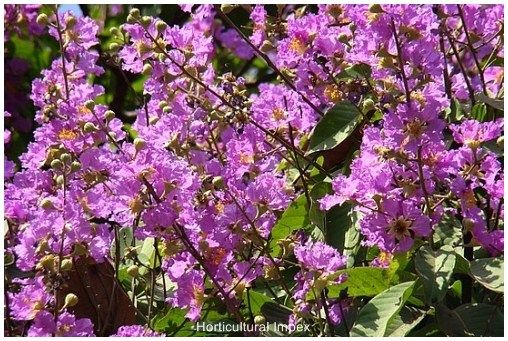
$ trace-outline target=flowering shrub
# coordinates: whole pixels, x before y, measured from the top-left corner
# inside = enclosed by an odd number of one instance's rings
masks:
[[[198,322],[240,324],[284,323],[290,327],[306,325],[305,332],[289,332],[284,335],[397,336],[503,336],[504,173],[503,168],[503,25],[503,5],[330,5],[308,6],[285,5],[157,6],[82,5],[83,15],[60,11],[53,5],[4,5],[5,68],[4,155],[5,287],[5,336],[128,336],[211,335],[192,327]],[[270,328],[262,332],[252,329],[233,332],[227,335],[280,335]]]

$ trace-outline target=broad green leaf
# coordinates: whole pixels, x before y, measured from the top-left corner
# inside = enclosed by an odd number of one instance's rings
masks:
[[[498,257],[496,258],[479,259],[470,262],[470,270],[473,277],[480,283],[485,287],[493,291],[498,292],[504,292],[504,257]]]
[[[412,281],[399,284],[388,289],[376,296],[363,307],[360,311],[357,319],[351,330],[351,336],[376,336],[381,337],[385,335],[389,323],[396,314],[398,314],[411,294],[415,283],[416,282]]]
[[[422,321],[426,314],[426,312],[422,310],[412,307],[404,306],[399,313],[393,316],[389,322],[384,336],[396,337],[400,337],[405,336],[417,325]]]
[[[245,292],[244,297],[245,306],[250,308],[250,312],[251,310],[254,315],[258,315],[261,313],[261,309],[264,304],[269,302],[273,302],[273,300],[269,297],[261,293],[251,290],[249,290],[247,295],[247,292]]]
[[[198,332],[193,329],[195,323],[189,321],[185,316],[187,312],[183,309],[177,308],[172,308],[166,314],[160,313],[154,317],[152,321],[152,325],[155,331],[163,333],[169,336],[203,336],[206,334],[202,332]]]
[[[332,149],[345,140],[354,130],[361,121],[362,115],[354,105],[348,102],[344,101],[338,103],[328,111],[315,127],[310,140],[309,150],[307,151],[307,155],[320,151]]]
[[[417,272],[422,280],[427,303],[432,303],[441,301],[444,297],[448,288],[448,284],[452,275],[456,260],[455,253],[450,246],[445,246],[438,250],[432,250],[429,246],[424,246],[418,252],[415,259],[415,267]]]
[[[372,69],[370,65],[363,63],[359,63],[345,69],[345,72],[352,77],[359,78],[364,78],[368,79],[371,78],[372,73]]]
[[[502,111],[504,111],[504,102],[503,100],[495,99],[489,97],[482,93],[476,95],[476,98],[480,101],[490,106],[495,109]]]
[[[308,204],[305,195],[301,195],[294,201],[290,205],[284,212],[271,231],[271,240],[270,245],[273,254],[278,254],[281,250],[280,246],[277,243],[278,240],[284,239],[289,236],[292,232],[308,227],[309,223]]]
[[[310,221],[320,228],[322,230],[324,230],[325,222],[325,212],[321,211],[320,208],[319,199],[323,198],[326,195],[332,192],[332,188],[331,183],[325,182],[320,182],[315,184],[310,191],[311,203],[309,211],[309,215]]]
[[[352,224],[352,219],[350,215],[352,206],[348,203],[344,203],[343,205],[337,205],[332,208],[326,212],[325,216],[324,225],[324,229],[325,241],[330,245],[334,247],[340,251],[344,250],[345,243],[346,233],[350,228],[355,228]]]
[[[375,296],[389,288],[390,282],[390,275],[387,269],[371,267],[354,267],[356,268],[345,269],[338,272],[340,274],[346,274],[347,278],[346,281],[340,284],[334,285],[328,287],[328,296],[331,298],[339,297],[341,291],[347,289],[348,296],[353,297],[357,297],[364,296],[371,297]]]
[[[445,245],[449,245],[453,246],[458,245],[462,242],[462,227],[458,219],[451,215],[445,214],[438,224],[433,235],[435,245],[441,246]]]
[[[449,336],[503,336],[503,308],[497,306],[485,304],[478,304],[464,304],[453,310],[451,310],[442,304],[436,308],[436,319],[441,330]]]
[[[460,317],[464,323],[468,332],[475,336],[503,336],[504,332],[503,323],[503,307],[485,304],[465,304],[455,309],[455,311]]]

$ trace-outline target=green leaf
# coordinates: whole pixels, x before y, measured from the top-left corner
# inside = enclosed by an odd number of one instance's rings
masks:
[[[502,111],[504,111],[504,102],[503,100],[495,99],[489,97],[482,93],[476,95],[476,98],[480,101],[490,106],[495,109]]]
[[[328,287],[328,296],[331,298],[339,297],[341,291],[347,289],[348,296],[353,297],[365,296],[370,297],[375,296],[389,288],[391,278],[388,269],[377,268],[373,267],[356,267],[339,271],[339,274],[346,274],[347,278],[346,281],[340,284],[334,285]]]
[[[456,260],[455,253],[450,246],[445,246],[439,250],[433,250],[427,246],[423,246],[416,255],[415,260],[415,266],[416,270],[423,282],[424,291],[426,300],[429,303],[433,303],[441,301],[444,297],[448,289],[448,285],[453,272]]]
[[[393,316],[389,322],[384,336],[396,337],[400,337],[405,336],[417,325],[422,321],[426,314],[426,312],[422,310],[412,307],[404,306],[399,313]]]
[[[244,301],[246,306],[249,307],[250,305],[250,309],[254,315],[258,315],[261,313],[261,309],[264,304],[269,302],[273,302],[271,298],[261,293],[251,290],[250,289],[247,295],[247,291],[244,296]]]
[[[485,104],[483,103],[476,103],[471,110],[471,112],[472,118],[473,118],[481,122],[485,122],[487,119],[487,108]]]
[[[439,305],[436,309],[436,320],[441,330],[449,336],[503,336],[503,308],[497,306],[485,304],[464,304],[453,310],[450,309],[443,305]]]
[[[504,257],[499,257],[495,258],[479,259],[470,262],[470,270],[472,275],[477,281],[490,290],[503,293],[504,291]]]
[[[412,281],[399,284],[384,291],[375,297],[360,310],[358,317],[351,330],[351,336],[376,336],[381,337],[386,335],[388,325],[392,319],[402,308],[412,292],[415,282]]]
[[[319,199],[323,198],[326,195],[332,192],[332,188],[331,183],[327,182],[320,182],[315,184],[310,191],[311,203],[309,211],[309,215],[310,221],[320,228],[322,230],[324,230],[325,222],[325,212],[321,211],[320,208]]]
[[[485,304],[465,304],[455,309],[455,311],[460,317],[464,323],[469,334],[476,336],[503,336],[504,332],[503,323],[503,307]]]
[[[462,228],[460,223],[457,218],[451,215],[445,214],[438,224],[433,235],[435,245],[443,246],[444,245],[453,245],[451,246],[459,245],[462,241]]]
[[[280,253],[281,249],[277,242],[279,240],[284,239],[289,236],[292,232],[308,227],[309,223],[308,204],[305,195],[301,195],[295,200],[289,206],[282,215],[273,228],[271,232],[271,237],[270,246],[272,250],[272,254]]]
[[[332,149],[348,138],[361,121],[362,115],[354,105],[348,102],[344,101],[338,103],[328,111],[316,126],[310,139],[309,150],[307,151],[307,155],[320,151]]]
[[[364,78],[368,79],[371,78],[372,73],[372,69],[370,65],[363,63],[359,63],[345,69],[345,73],[352,77],[359,78]]]

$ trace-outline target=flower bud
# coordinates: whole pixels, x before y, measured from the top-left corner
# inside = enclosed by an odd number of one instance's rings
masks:
[[[41,201],[40,206],[40,207],[47,210],[47,209],[51,209],[54,208],[54,205],[51,199],[47,198],[45,198]]]
[[[153,19],[149,16],[143,16],[141,19],[141,25],[146,28],[147,27],[149,26],[152,20]]]
[[[158,106],[160,107],[158,108],[162,110],[166,105],[167,107],[168,103],[164,100],[162,100],[163,101],[160,101]]]
[[[68,164],[71,160],[72,159],[71,155],[67,153],[63,153],[60,157],[60,159],[64,164]]]
[[[132,266],[128,267],[127,272],[131,277],[137,278],[139,274],[139,267],[135,265],[130,265]]]
[[[42,13],[41,14],[37,16],[36,21],[37,24],[42,25],[47,25],[49,22],[48,16],[46,14]]]
[[[141,14],[140,15],[140,10],[137,8],[132,8],[129,13],[129,15],[130,15],[135,18],[138,19],[140,18]]]
[[[155,116],[154,117],[150,117],[149,122],[150,125],[152,125],[156,124],[159,120],[159,118]]]
[[[70,293],[66,295],[65,300],[65,307],[70,307],[75,306],[78,302],[79,301],[78,297],[74,294],[72,293]]]
[[[212,184],[217,188],[223,188],[224,186],[224,182],[222,177],[220,176],[215,176],[212,180]]]
[[[61,269],[63,271],[70,271],[72,269],[73,265],[72,260],[70,259],[64,259],[62,260]]]
[[[375,108],[375,102],[371,99],[367,98],[369,99],[365,99],[363,103],[363,110],[365,113]]]
[[[46,251],[49,251],[49,244],[47,240],[47,239],[43,238],[38,244],[36,249],[36,253],[38,254],[42,254]]]
[[[59,186],[63,186],[65,182],[65,179],[63,175],[58,175],[55,180],[56,184]]]
[[[56,159],[52,161],[50,165],[52,169],[56,170],[60,170],[63,169],[63,164],[61,160],[57,159]]]
[[[377,4],[373,4],[369,6],[369,12],[374,13],[384,13],[384,11],[381,6],[382,5]]]
[[[169,113],[171,110],[172,109],[168,106],[166,106],[162,108],[162,111],[165,113]]]
[[[92,100],[87,100],[84,104],[84,106],[88,109],[92,111],[93,110],[95,106],[95,102]]]
[[[94,123],[90,122],[86,122],[84,126],[84,132],[88,133],[92,133],[97,131],[98,130]]]
[[[498,138],[496,142],[498,147],[501,148],[502,151],[504,148],[504,136],[502,136]]]
[[[130,14],[128,15],[126,20],[128,24],[134,24],[138,21],[137,20],[135,17]]]
[[[115,113],[111,110],[107,110],[104,114],[104,115],[106,122],[109,122],[115,118]]]
[[[259,325],[265,324],[266,322],[266,318],[264,316],[260,315],[256,315],[254,318],[254,324]]]
[[[159,33],[164,31],[167,27],[167,25],[164,21],[160,20],[159,19],[156,23],[156,28]]]
[[[118,43],[114,42],[109,45],[109,50],[113,52],[114,52],[118,51],[121,47]]]
[[[152,74],[153,70],[153,68],[151,64],[147,63],[148,64],[144,64],[142,71],[142,74],[146,76],[150,76]]]
[[[81,169],[81,165],[79,161],[74,161],[72,162],[70,167],[72,172],[75,172],[80,170]]]
[[[349,44],[349,39],[348,35],[347,35],[343,33],[342,33],[338,36],[338,40],[342,43],[347,44]]]
[[[111,27],[109,30],[110,34],[114,36],[119,36],[121,34],[120,30],[116,27]]]
[[[140,138],[135,138],[134,141],[134,145],[136,152],[138,152],[143,149],[146,145],[146,141],[144,139]]]
[[[231,11],[235,9],[238,5],[230,4],[222,4],[220,8],[223,13],[226,14],[230,13]]]

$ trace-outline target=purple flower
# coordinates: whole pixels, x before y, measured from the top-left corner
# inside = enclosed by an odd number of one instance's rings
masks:
[[[145,326],[139,325],[131,325],[127,326],[123,326],[119,327],[116,333],[117,334],[111,335],[114,337],[160,337],[164,335],[161,335],[161,334],[151,330]]]

